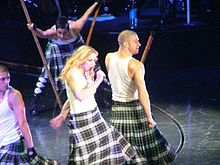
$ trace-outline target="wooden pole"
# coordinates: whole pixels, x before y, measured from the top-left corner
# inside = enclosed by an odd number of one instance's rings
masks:
[[[96,18],[100,9],[100,7],[102,3],[103,2],[101,2],[95,12],[92,24],[91,25],[88,36],[87,35],[86,45],[89,45],[91,37],[94,27],[96,20]]]
[[[148,53],[153,40],[153,32],[151,32],[149,37],[148,40],[148,41],[145,47],[141,60],[141,61],[143,64],[145,60]]]
[[[57,91],[55,87],[55,84],[52,76],[50,71],[47,66],[47,62],[46,60],[43,52],[38,39],[34,31],[31,31],[33,36],[39,52],[45,68],[46,68],[47,73],[51,84],[56,97],[57,101],[59,105],[60,109],[62,109],[62,103]],[[21,4],[23,9],[28,23],[31,23],[31,20],[25,4],[23,0],[20,0]]]

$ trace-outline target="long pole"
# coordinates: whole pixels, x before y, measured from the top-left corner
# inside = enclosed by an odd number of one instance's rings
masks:
[[[47,62],[46,60],[43,52],[38,39],[34,31],[31,31],[36,44],[42,60],[45,68],[46,68],[47,73],[51,84],[56,97],[57,101],[59,105],[60,109],[62,109],[62,103],[57,91],[55,87],[55,84],[52,76],[50,71],[49,70],[47,66]],[[20,0],[21,4],[23,9],[28,23],[31,23],[31,20],[25,4],[23,0]]]
[[[148,53],[153,40],[153,34],[155,33],[151,32],[149,37],[148,40],[148,41],[145,47],[144,51],[142,55],[141,61],[143,64],[145,60]]]
[[[100,7],[102,3],[103,2],[101,2],[95,12],[93,20],[90,28],[88,36],[87,35],[86,45],[89,45],[91,37],[94,27],[96,20],[96,18],[100,9]]]

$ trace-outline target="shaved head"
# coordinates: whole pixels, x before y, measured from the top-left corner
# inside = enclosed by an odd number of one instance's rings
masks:
[[[0,65],[0,73],[5,72],[9,72],[6,66],[2,65]]]
[[[136,35],[137,35],[137,33],[133,31],[129,30],[125,30],[121,32],[118,37],[118,42],[121,47],[124,42],[128,42],[131,36]]]

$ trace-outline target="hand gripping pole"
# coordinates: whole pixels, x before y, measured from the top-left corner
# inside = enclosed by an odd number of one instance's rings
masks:
[[[61,110],[62,108],[62,103],[57,91],[55,87],[55,84],[52,76],[50,71],[47,66],[47,62],[46,60],[43,52],[38,39],[34,31],[31,31],[33,36],[39,52],[42,60],[43,62],[43,64],[46,69],[48,76],[54,92],[58,103],[60,108]],[[21,4],[23,9],[28,23],[31,23],[31,20],[25,4],[23,0],[20,0]]]

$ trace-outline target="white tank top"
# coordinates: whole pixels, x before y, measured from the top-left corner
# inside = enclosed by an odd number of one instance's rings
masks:
[[[21,134],[18,122],[15,117],[13,110],[8,106],[8,98],[10,87],[9,88],[5,93],[4,97],[1,103],[0,104],[0,131],[1,129],[0,136],[0,148],[3,146],[13,143],[19,140],[21,136]]]
[[[117,53],[116,51],[115,53],[111,55],[109,62],[109,71],[108,73],[109,79],[112,85],[111,84],[112,92],[112,100],[115,101],[126,102],[133,101],[138,99],[138,93],[137,88],[135,83],[128,75],[128,64],[131,59],[133,59],[133,57],[132,56],[125,59],[122,59],[118,58]]]
[[[52,42],[59,45],[65,45],[73,42],[77,39],[77,35],[75,35],[75,34],[70,26],[69,27],[69,31],[72,36],[72,38],[67,40],[60,40],[60,38],[57,39],[59,40],[52,39]],[[51,27],[51,29],[55,29],[56,31],[56,25],[55,25]]]
[[[71,114],[78,114],[83,112],[87,112],[95,109],[96,106],[97,108],[97,103],[96,103],[94,95],[92,95],[81,101],[77,100],[69,85],[65,82],[66,89],[67,95],[70,105],[71,110],[70,111]],[[82,73],[76,68],[73,69],[76,69],[78,72],[78,81],[83,85],[81,86],[86,87],[90,85],[92,80],[86,80]]]

